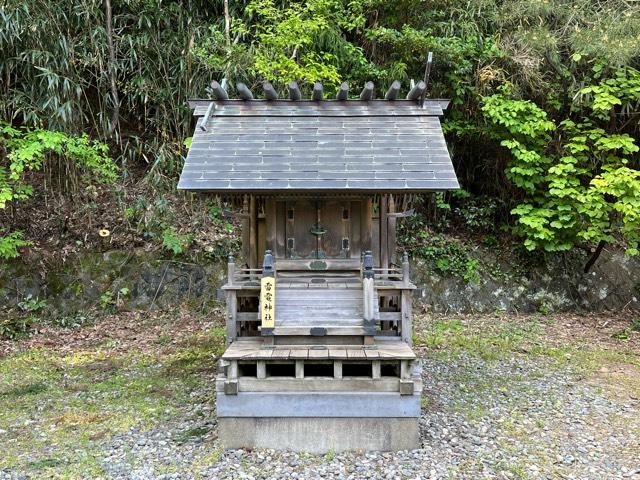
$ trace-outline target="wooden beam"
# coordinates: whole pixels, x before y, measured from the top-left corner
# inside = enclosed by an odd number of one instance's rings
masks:
[[[215,108],[214,103],[215,102],[210,102],[210,103],[200,125],[200,129],[203,131],[206,131],[207,127],[211,114]]]
[[[296,81],[291,81],[288,86],[289,92],[289,96],[291,100],[296,101],[301,100],[301,93],[298,85]]]
[[[240,82],[236,84],[236,89],[240,98],[243,100],[253,100],[253,95],[250,89],[243,83]]]
[[[426,86],[425,82],[421,80],[421,81],[417,82],[413,88],[411,89],[406,98],[409,100],[419,100],[421,96],[426,89]]]
[[[212,81],[210,85],[215,96],[217,100],[228,100],[229,98],[228,94],[226,91],[216,80]]]
[[[312,95],[312,99],[315,101],[319,101],[323,100],[323,86],[321,82],[315,82],[314,85]]]
[[[396,100],[398,96],[401,87],[401,83],[397,80],[394,80],[385,95],[385,100]]]
[[[266,81],[264,82],[263,83],[263,88],[264,94],[266,99],[272,101],[272,100],[276,100],[278,99],[278,95],[275,89],[271,83],[267,81]]]
[[[289,378],[285,377],[271,377],[264,379],[258,379],[254,377],[238,377],[239,387],[241,392],[305,392],[355,392],[359,391],[376,392],[399,392],[400,378],[382,377],[373,382],[371,378],[363,377],[342,378],[342,363],[338,360],[334,364],[334,378],[310,377]],[[339,376],[335,374],[339,367]],[[338,368],[336,363],[340,364]]]
[[[374,97],[374,83],[370,81],[366,82],[364,87],[360,95],[360,99],[364,101],[372,100]]]
[[[335,99],[343,101],[348,100],[348,96],[349,90],[348,84],[346,82],[342,82],[342,83],[339,88]]]

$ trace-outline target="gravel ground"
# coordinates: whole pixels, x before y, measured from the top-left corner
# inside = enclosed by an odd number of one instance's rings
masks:
[[[248,479],[257,478],[344,479],[377,478],[387,479],[492,478],[514,479],[519,478],[544,479],[552,478],[587,479],[640,479],[640,402],[636,399],[623,400],[612,398],[584,378],[564,368],[556,367],[546,358],[517,357],[488,361],[462,355],[455,358],[428,358],[424,360],[425,389],[421,422],[422,449],[392,453],[349,453],[318,456],[288,452],[235,450],[224,452],[217,446],[214,415],[206,400],[207,392],[194,392],[192,406],[185,410],[185,418],[162,429],[143,432],[133,430],[114,438],[104,445],[103,466],[112,477],[124,479]]]
[[[596,370],[580,368],[583,357],[566,360],[563,355],[535,355],[519,343],[500,349],[487,329],[496,320],[488,319],[486,325],[476,320],[466,322],[465,341],[473,342],[483,334],[481,346],[489,346],[487,360],[471,342],[454,351],[446,345],[439,348],[422,348],[424,390],[420,423],[421,449],[389,453],[330,453],[324,456],[267,450],[223,450],[218,442],[214,400],[214,370],[198,363],[198,380],[184,390],[191,393],[166,420],[152,422],[146,429],[134,428],[109,436],[81,441],[81,428],[70,453],[54,443],[47,445],[43,451],[30,451],[26,439],[23,448],[25,459],[14,460],[10,469],[0,470],[0,480],[51,478],[50,471],[57,478],[98,478],[94,475],[60,473],[68,470],[42,468],[47,458],[59,459],[64,451],[70,464],[77,458],[95,455],[103,478],[128,479],[359,479],[363,478],[386,479],[640,479],[640,380],[637,366],[638,344],[624,344],[631,363],[614,358],[621,345],[612,343],[611,332],[600,335],[602,352],[612,356],[598,357]],[[567,339],[547,329],[544,338],[562,345],[569,343]],[[0,429],[0,447],[13,433]],[[585,327],[585,338],[592,338],[594,329]],[[564,330],[576,333],[575,321]],[[20,443],[22,438],[14,435],[11,441]],[[122,343],[123,351],[135,348]],[[125,332],[122,339],[132,338],[132,334]]]

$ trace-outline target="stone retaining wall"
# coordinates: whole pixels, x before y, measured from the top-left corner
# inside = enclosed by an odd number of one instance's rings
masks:
[[[99,305],[111,296],[119,308],[130,309],[162,308],[191,302],[194,306],[216,300],[216,291],[223,282],[226,271],[226,259],[194,258],[182,260],[164,257],[156,252],[134,251],[111,251],[104,253],[86,253],[69,257],[65,260],[47,261],[32,255],[0,265],[0,305],[15,305],[29,296],[47,300],[48,305],[65,314]],[[568,311],[581,310],[591,311],[616,310],[625,308],[640,309],[640,261],[615,252],[604,252],[589,274],[581,272],[587,255],[575,254],[555,257],[547,265],[523,271],[497,256],[493,258],[486,252],[475,252],[486,267],[478,273],[479,281],[466,281],[458,277],[435,274],[419,261],[413,262],[412,279],[421,287],[416,295],[426,310],[441,312],[490,312],[498,310],[528,312]],[[496,268],[486,268],[493,261]]]

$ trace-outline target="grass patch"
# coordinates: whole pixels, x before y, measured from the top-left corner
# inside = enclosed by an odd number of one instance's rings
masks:
[[[2,435],[3,454],[0,458],[0,468],[38,478],[93,478],[105,475],[100,464],[100,444],[115,434],[134,428],[147,429],[168,420],[189,403],[189,395],[193,388],[202,385],[203,379],[197,372],[205,365],[214,368],[214,354],[219,348],[217,341],[209,347],[203,339],[201,344],[189,347],[169,357],[160,357],[156,354],[133,351],[125,352],[108,352],[88,349],[65,354],[45,349],[33,349],[0,359],[0,429],[7,431]],[[204,430],[195,429],[185,432],[183,441],[206,434]],[[177,363],[182,367],[171,369],[171,375],[167,375],[167,368]]]
[[[522,352],[524,341],[539,335],[540,327],[538,323],[532,323],[525,325],[514,324],[507,322],[496,322],[492,324],[486,323],[480,328],[472,328],[459,319],[439,320],[432,322],[424,329],[416,334],[417,343],[423,345],[431,351],[442,352],[447,355],[458,355],[462,353],[472,355],[487,360],[495,360],[513,352]]]
[[[542,318],[536,317],[525,322],[511,321],[507,318],[493,318],[480,322],[465,322],[460,319],[440,319],[430,322],[414,335],[415,344],[426,347],[428,354],[447,357],[451,356],[468,355],[488,361],[503,359],[515,354],[548,357],[558,366],[575,368],[586,373],[593,372],[606,363],[620,363],[640,367],[640,359],[636,356],[618,351],[573,344],[553,345],[545,335],[545,324]]]
[[[14,387],[9,389],[5,391],[0,391],[0,397],[20,397],[28,395],[37,395],[47,390],[47,384],[40,382],[35,383],[31,383]]]

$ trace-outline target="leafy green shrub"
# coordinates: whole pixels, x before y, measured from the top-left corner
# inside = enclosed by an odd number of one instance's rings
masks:
[[[18,249],[24,247],[32,245],[32,242],[24,240],[23,239],[21,231],[15,231],[2,236],[2,230],[0,230],[0,259],[7,259],[19,257],[19,253]]]
[[[193,241],[194,238],[192,234],[181,234],[175,231],[174,227],[169,227],[162,232],[162,244],[165,249],[172,252],[175,255],[179,255],[186,252]]]
[[[8,318],[0,319],[0,338],[11,339],[15,339],[21,337],[31,330],[33,323],[33,317],[29,315],[16,315]]]
[[[35,298],[29,293],[22,301],[18,303],[18,305],[22,311],[27,312],[33,313],[38,312],[45,308],[47,305],[47,301],[43,299]]]
[[[0,209],[5,209],[8,203],[27,199],[33,195],[34,187],[27,179],[27,174],[45,169],[60,169],[64,164],[64,171],[59,177],[60,189],[75,193],[80,183],[112,183],[117,177],[118,168],[107,155],[107,144],[90,140],[85,134],[80,136],[40,129],[17,129],[5,124],[0,123]],[[14,258],[18,256],[18,248],[30,245],[19,231],[6,233],[0,231],[0,259]]]
[[[635,139],[628,134],[607,131],[598,124],[613,113],[612,108],[618,104],[630,109],[640,98],[640,73],[632,69],[620,69],[615,77],[581,90],[581,102],[592,113],[579,123],[567,118],[558,124],[548,119],[547,113],[530,101],[513,99],[507,89],[485,98],[482,110],[486,118],[493,126],[493,135],[513,154],[507,170],[508,178],[525,193],[524,200],[511,211],[517,218],[516,233],[524,237],[524,245],[528,250],[566,251],[578,244],[613,243],[619,237],[625,241],[628,255],[637,255],[640,239],[640,171],[631,166],[635,155],[640,150]],[[555,139],[550,134],[551,130],[556,132]]]
[[[433,233],[426,228],[426,223],[422,215],[417,215],[409,217],[407,222],[401,222],[399,229],[399,241],[406,250],[410,252],[411,256],[420,258],[426,261],[430,267],[439,273],[457,276],[473,283],[479,283],[480,279],[479,275],[480,261],[469,254],[468,248],[458,241],[449,239],[442,235]]]
[[[50,323],[57,327],[68,329],[76,329],[82,326],[87,324],[91,322],[91,317],[84,312],[78,311],[71,315],[66,315],[52,316]]]

